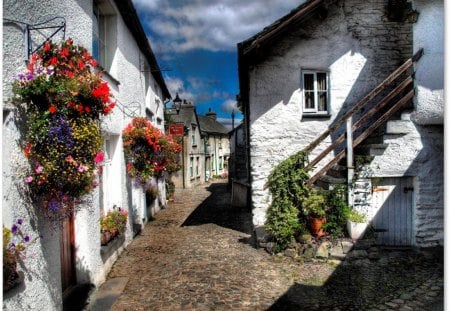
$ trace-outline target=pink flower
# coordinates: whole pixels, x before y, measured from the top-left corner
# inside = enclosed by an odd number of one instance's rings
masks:
[[[42,173],[43,169],[44,168],[40,165],[38,165],[35,170],[36,173],[38,174]]]
[[[99,184],[99,182],[97,181],[93,181],[92,185],[93,187],[97,187]]]
[[[78,171],[81,172],[89,171],[88,170],[89,168],[87,166],[81,165],[78,167]]]
[[[33,181],[33,177],[31,176],[29,176],[25,178],[25,182],[27,183],[31,183]]]
[[[104,159],[104,154],[102,152],[98,152],[95,157],[94,160],[94,161],[96,164],[102,162]]]

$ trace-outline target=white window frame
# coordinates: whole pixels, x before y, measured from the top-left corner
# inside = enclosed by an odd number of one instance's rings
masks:
[[[94,2],[94,14],[96,18],[95,22],[96,22],[93,40],[96,41],[92,44],[97,47],[93,48],[94,52],[98,52],[98,55],[93,55],[101,67],[108,72],[110,73],[115,52],[117,48],[117,13],[110,0],[99,0]]]
[[[319,70],[305,69],[301,71],[302,100],[303,113],[310,115],[329,115],[330,111],[330,84],[329,71],[325,70]],[[318,109],[318,98],[319,100],[317,81],[317,73],[324,73],[326,76],[326,110],[320,111]],[[314,108],[306,108],[305,82],[304,76],[307,74],[313,74],[314,78]]]

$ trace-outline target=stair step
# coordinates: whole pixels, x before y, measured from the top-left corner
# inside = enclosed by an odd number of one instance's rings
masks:
[[[392,120],[387,122],[386,127],[386,134],[407,134],[411,132],[416,130],[414,125],[411,121],[407,120]]]
[[[406,110],[404,111],[402,111],[401,116],[401,120],[410,121],[411,119],[411,115],[413,112],[414,111]]]
[[[361,155],[365,155],[374,156],[381,155],[388,146],[388,144],[380,143],[382,144],[371,144],[359,145],[355,151],[355,154]]]
[[[347,182],[347,178],[338,178],[328,175],[322,175],[316,182],[317,186],[319,186],[322,188],[327,190],[331,188],[329,187],[338,184],[344,184]]]

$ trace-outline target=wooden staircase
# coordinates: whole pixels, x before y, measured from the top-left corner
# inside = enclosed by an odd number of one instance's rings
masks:
[[[310,156],[316,150],[323,150],[316,156],[311,158],[306,167],[311,176],[307,183],[309,187],[315,186],[327,189],[329,185],[336,184],[350,183],[353,177],[354,169],[354,154],[375,155],[387,147],[383,142],[383,134],[400,134],[407,133],[410,125],[409,112],[404,110],[412,107],[411,103],[414,97],[414,63],[418,61],[423,54],[423,50],[421,48],[417,53],[394,71],[390,75],[350,109],[304,149]],[[391,120],[396,117],[401,119]]]

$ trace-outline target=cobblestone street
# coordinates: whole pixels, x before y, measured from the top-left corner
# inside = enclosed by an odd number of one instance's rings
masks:
[[[443,310],[443,263],[431,253],[420,253],[394,251],[388,252],[378,261],[336,265],[323,262],[296,262],[292,259],[279,256],[271,256],[262,249],[255,249],[252,244],[251,227],[251,212],[229,206],[230,196],[225,183],[214,183],[195,189],[177,190],[174,202],[156,216],[122,254],[111,270],[107,282],[119,278],[126,281],[125,288],[113,305],[110,310],[289,310]],[[95,310],[89,306],[85,310]]]

